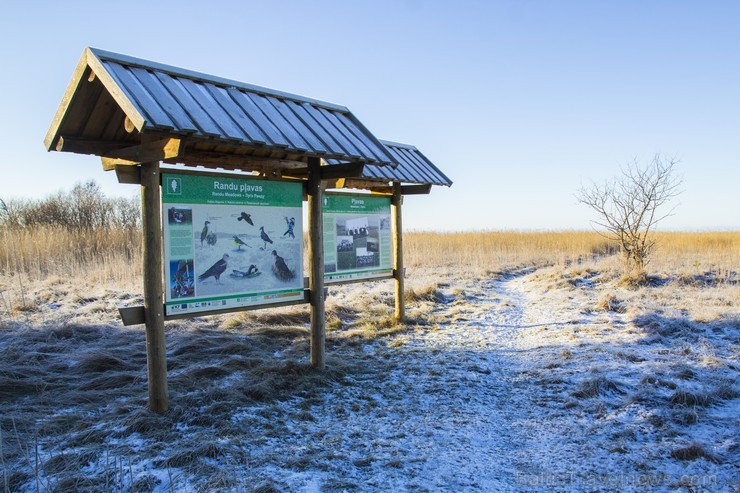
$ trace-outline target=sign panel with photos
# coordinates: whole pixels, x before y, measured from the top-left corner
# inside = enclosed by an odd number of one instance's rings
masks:
[[[224,175],[205,175],[162,172],[162,180],[165,280],[165,312],[167,316],[212,311],[224,311],[241,307],[301,300],[304,296],[302,222],[302,183],[269,181]]]
[[[387,197],[374,196],[367,194],[324,194],[323,206],[325,273],[325,282],[332,283],[378,278],[387,278],[392,276],[392,240],[390,218],[391,198]]]

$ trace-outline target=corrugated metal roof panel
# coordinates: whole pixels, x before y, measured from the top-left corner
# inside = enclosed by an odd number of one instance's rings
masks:
[[[452,186],[452,181],[415,147],[410,145],[380,140],[380,142],[399,164],[394,168],[365,164],[362,179],[375,180],[385,182],[395,182]],[[329,161],[332,165],[338,161]]]
[[[245,149],[275,149],[284,155],[326,157],[346,161],[370,163],[380,166],[396,164],[392,155],[345,107],[304,97],[95,49],[87,48],[83,58],[139,132],[153,131],[187,136],[196,140],[203,139]],[[91,135],[79,135],[72,131],[83,112],[77,111],[74,119],[67,118],[66,107],[61,109],[47,138],[47,145],[50,149],[60,135],[84,139]],[[75,106],[83,103],[73,100]],[[93,110],[86,108],[87,115]]]

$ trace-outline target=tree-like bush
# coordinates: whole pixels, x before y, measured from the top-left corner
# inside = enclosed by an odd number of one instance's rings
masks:
[[[657,153],[649,164],[642,166],[636,160],[625,167],[617,177],[601,185],[593,184],[589,187],[581,187],[576,196],[579,202],[588,206],[597,213],[599,218],[593,222],[603,233],[606,237],[617,241],[628,268],[640,273],[644,272],[655,243],[651,234],[658,222],[672,214],[674,208],[664,213],[658,211],[680,193],[681,178],[675,175],[677,160],[664,158]]]

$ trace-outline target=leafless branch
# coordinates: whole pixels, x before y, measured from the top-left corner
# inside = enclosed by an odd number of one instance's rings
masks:
[[[682,179],[675,174],[675,168],[679,161],[673,158],[664,158],[657,153],[647,165],[641,166],[637,159],[622,168],[619,176],[601,185],[591,183],[590,187],[582,186],[576,194],[577,200],[594,210],[599,218],[591,223],[599,230],[606,230],[605,236],[619,242],[622,253],[630,266],[642,271],[646,265],[655,243],[649,235],[659,222],[673,214],[675,206],[665,214],[657,211],[681,193]]]

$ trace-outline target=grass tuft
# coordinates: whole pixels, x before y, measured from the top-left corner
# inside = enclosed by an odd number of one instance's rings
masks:
[[[693,461],[702,458],[715,463],[721,463],[719,457],[706,450],[705,446],[699,443],[692,443],[692,444],[672,450],[669,455],[675,459],[685,461]]]
[[[611,293],[606,293],[598,302],[596,306],[597,311],[609,312],[624,313],[626,310],[623,304],[615,295]]]
[[[588,379],[581,382],[578,389],[572,392],[570,396],[581,399],[592,398],[617,393],[623,393],[618,383],[603,376]]]
[[[691,392],[684,390],[678,390],[670,396],[669,401],[673,406],[696,407],[707,407],[713,404],[714,400],[712,396],[707,393]]]

